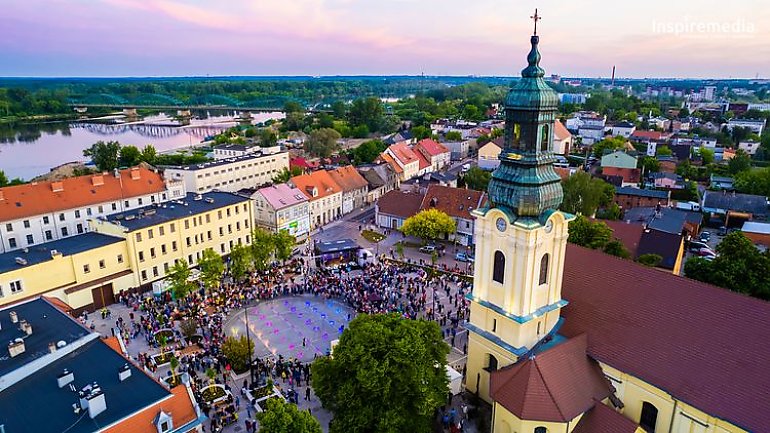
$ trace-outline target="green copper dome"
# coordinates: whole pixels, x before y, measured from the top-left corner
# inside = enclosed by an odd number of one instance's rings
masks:
[[[551,152],[553,139],[553,127],[558,105],[558,97],[555,91],[550,88],[544,80],[545,71],[539,66],[540,56],[538,49],[539,37],[535,35],[531,39],[532,48],[527,57],[528,65],[522,72],[522,78],[512,86],[505,100],[505,124],[504,147],[499,156],[500,164],[493,173],[488,189],[491,206],[505,210],[519,218],[539,218],[545,211],[558,209],[563,199],[563,192],[560,178],[553,169],[554,158]]]

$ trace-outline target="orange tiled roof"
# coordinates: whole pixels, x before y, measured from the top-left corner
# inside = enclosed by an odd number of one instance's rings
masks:
[[[425,210],[433,207],[440,210],[453,217],[468,219],[473,219],[471,211],[483,206],[486,200],[484,192],[467,189],[455,188],[432,184],[429,186],[425,196],[421,204],[420,209]]]
[[[171,389],[172,396],[143,410],[140,412],[104,430],[105,433],[157,433],[157,429],[153,422],[161,410],[171,416],[175,428],[181,427],[197,419],[197,415],[185,385],[179,385]]]
[[[390,149],[401,164],[406,165],[413,162],[418,160],[418,157],[413,150],[408,147],[405,143],[396,143],[398,144],[391,145]]]
[[[291,178],[291,182],[307,196],[310,201],[312,201],[341,192],[342,188],[335,182],[326,170],[319,170],[311,173],[293,177]],[[317,191],[317,195],[313,198],[312,190],[314,187]]]
[[[380,156],[382,160],[389,164],[394,170],[397,174],[403,173],[403,169],[393,158],[393,157],[388,154],[383,152]]]
[[[619,176],[623,178],[623,182],[632,183],[639,183],[641,175],[641,170],[636,168],[632,169],[628,168],[608,167],[602,167],[602,174],[606,176]]]
[[[433,140],[429,138],[418,141],[416,146],[429,156],[437,156],[441,154],[449,153],[449,151],[444,145]]]
[[[563,124],[557,119],[554,123],[554,134],[555,138],[559,140],[563,140],[568,138],[572,135],[571,134]]]
[[[421,170],[431,166],[431,162],[420,152],[414,152],[417,157],[419,165],[419,169]]]
[[[0,221],[8,221],[43,214],[56,212],[160,192],[166,189],[161,175],[143,167],[135,167],[120,171],[120,178],[116,178],[112,173],[80,176],[57,181],[37,182],[22,185],[0,188]]]
[[[343,191],[351,191],[367,187],[368,183],[351,164],[347,166],[341,167],[329,172],[332,179],[341,187]]]

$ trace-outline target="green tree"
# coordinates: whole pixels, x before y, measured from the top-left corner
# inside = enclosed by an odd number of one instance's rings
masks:
[[[614,188],[609,184],[600,179],[591,177],[588,173],[582,172],[577,172],[562,182],[564,198],[561,206],[561,210],[574,214],[581,214],[589,216],[594,215],[599,206],[608,205],[611,201],[614,194]]]
[[[178,259],[171,268],[168,277],[170,284],[170,289],[175,300],[179,300],[184,299],[190,292],[194,286],[189,280],[191,273],[188,262],[184,259]]]
[[[354,127],[351,132],[351,135],[355,138],[366,138],[369,134],[370,131],[367,125],[363,124]]]
[[[661,156],[672,156],[673,152],[668,146],[662,145],[663,146],[658,146],[656,149],[656,155]]]
[[[645,157],[639,159],[638,168],[643,169],[644,174],[653,173],[660,171],[660,163],[657,158],[648,156],[643,156]]]
[[[568,242],[578,245],[593,249],[604,249],[612,239],[612,229],[603,222],[590,220],[583,215],[579,215],[578,217],[569,223],[569,231]]]
[[[419,141],[420,140],[432,137],[432,132],[430,128],[423,126],[419,125],[411,128],[411,131],[414,138]]]
[[[304,150],[314,156],[326,158],[332,155],[338,148],[337,140],[341,139],[341,135],[334,129],[323,128],[312,131],[310,135],[304,144]]]
[[[273,235],[272,243],[274,250],[275,258],[283,263],[290,258],[294,248],[296,245],[296,238],[286,230],[281,230]]]
[[[250,247],[251,255],[255,268],[261,271],[266,269],[271,257],[273,250],[274,252],[273,241],[273,235],[262,228],[256,228],[252,233],[252,242]]]
[[[642,254],[637,258],[637,262],[649,267],[656,267],[663,261],[663,257],[657,254]]]
[[[295,101],[287,101],[284,105],[284,110],[287,114],[292,113],[304,113],[305,109],[304,108],[299,102]]]
[[[436,408],[445,404],[448,388],[448,380],[446,372],[446,359],[450,347],[444,342],[441,330],[435,322],[405,319],[396,314],[382,315],[360,315],[351,321],[334,350],[334,356],[318,358],[312,365],[312,384],[324,407],[330,410],[334,416],[329,428],[329,433],[399,433],[403,432],[430,433]]]
[[[463,180],[466,186],[471,189],[479,191],[486,191],[489,183],[491,179],[491,172],[482,169],[476,166],[469,169],[463,176]]]
[[[104,141],[98,141],[89,148],[83,151],[83,155],[86,157],[90,157],[93,162],[100,171],[111,171],[117,168],[120,149],[120,144],[116,141],[110,141],[105,143]]]
[[[230,261],[229,266],[231,275],[236,281],[242,279],[249,271],[252,264],[251,255],[249,248],[241,244],[236,244],[232,249],[229,257]]]
[[[364,124],[370,132],[380,131],[383,122],[384,110],[382,102],[377,97],[370,97],[366,98],[360,98],[353,101],[348,113],[348,121],[353,128]]]
[[[749,154],[741,149],[737,149],[734,157],[728,161],[728,169],[729,173],[735,175],[744,171],[750,170],[751,166],[751,158]]]
[[[597,215],[597,219],[612,220],[617,220],[621,219],[622,213],[621,209],[616,203],[612,203],[605,208],[598,210]]]
[[[345,119],[347,112],[347,106],[345,102],[339,100],[332,103],[331,107],[333,114],[336,119]]]
[[[445,135],[445,140],[449,142],[457,142],[462,141],[462,134],[458,131],[453,131],[448,131]]]
[[[715,259],[709,262],[700,258],[689,259],[685,264],[685,276],[762,299],[770,300],[770,254],[760,252],[742,232],[734,232],[727,235],[717,246],[716,251],[718,255]]]
[[[626,259],[630,258],[630,253],[620,241],[616,239],[613,239],[604,246],[603,251],[607,254],[615,256]]]
[[[415,215],[408,218],[401,227],[401,231],[408,236],[414,236],[420,238],[424,241],[437,239],[443,235],[453,234],[456,230],[456,224],[455,220],[445,213],[435,208],[424,210]]]
[[[372,163],[387,147],[382,140],[376,139],[364,142],[350,151],[351,156],[355,165]]]
[[[272,178],[272,183],[285,183],[289,181],[292,177],[302,175],[303,171],[301,167],[294,166],[289,168],[284,167],[279,173]]]
[[[623,137],[608,137],[597,143],[592,146],[593,154],[597,157],[601,158],[605,153],[624,148],[626,141]]]
[[[3,187],[8,185],[9,184],[9,180],[7,176],[3,170],[0,170],[0,187]]]
[[[119,166],[130,167],[135,166],[141,162],[141,152],[137,147],[132,145],[122,146],[119,152]]]
[[[243,373],[249,369],[249,361],[254,349],[254,342],[247,339],[245,334],[238,337],[227,337],[222,344],[222,351],[231,367],[233,371],[237,374]]]
[[[703,165],[706,165],[714,163],[715,159],[715,154],[713,150],[705,148],[701,148],[700,150],[700,154],[702,161]]]
[[[260,147],[272,147],[276,145],[278,138],[276,134],[269,128],[260,128],[257,132],[257,136],[259,140]]]
[[[153,145],[147,145],[142,149],[140,159],[145,162],[149,164],[155,164],[157,157],[157,151]]]
[[[267,407],[265,411],[256,413],[256,417],[259,422],[259,433],[322,433],[322,429],[320,424],[317,419],[312,416],[309,411],[299,410],[297,406],[278,399],[269,399],[267,402]]]
[[[201,274],[201,280],[205,287],[212,289],[219,286],[224,272],[224,265],[222,257],[210,248],[208,248],[203,251],[202,256],[198,263]]]

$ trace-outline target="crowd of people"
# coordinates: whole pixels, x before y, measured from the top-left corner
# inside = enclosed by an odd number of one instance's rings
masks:
[[[471,283],[453,274],[429,275],[423,268],[384,261],[367,265],[353,273],[338,269],[308,266],[299,257],[284,266],[274,266],[263,272],[255,272],[239,282],[225,275],[220,286],[214,289],[197,287],[183,299],[172,299],[170,291],[154,296],[132,293],[120,293],[117,300],[129,309],[128,317],[115,317],[115,329],[129,347],[134,340],[143,339],[149,347],[159,349],[160,354],[138,353],[135,360],[151,372],[168,362],[172,354],[178,364],[175,375],[168,371],[164,380],[175,380],[187,373],[191,387],[203,410],[211,421],[211,431],[220,431],[222,427],[237,421],[242,396],[247,403],[247,427],[254,430],[252,401],[248,401],[247,393],[270,381],[280,385],[287,400],[297,402],[300,396],[296,389],[305,384],[304,399],[310,400],[310,369],[308,364],[279,356],[274,359],[259,359],[254,362],[254,379],[246,379],[236,393],[231,389],[230,366],[222,350],[222,344],[227,336],[223,326],[232,313],[261,301],[286,296],[309,294],[327,299],[336,299],[346,302],[358,313],[396,313],[410,319],[421,318],[438,321],[453,344],[458,327],[468,316],[469,308],[464,296],[471,290]],[[229,396],[213,405],[203,397],[202,391],[213,384],[222,385]],[[436,301],[436,292],[444,292],[449,300],[447,304]],[[85,312],[80,320],[88,324],[89,317]],[[102,319],[111,313],[103,311]]]

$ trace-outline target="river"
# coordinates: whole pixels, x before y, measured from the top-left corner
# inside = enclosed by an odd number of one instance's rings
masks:
[[[194,114],[188,125],[180,125],[174,119],[162,114],[140,118],[132,121],[121,115],[110,116],[97,120],[61,122],[0,124],[0,167],[9,179],[18,178],[28,180],[48,172],[53,168],[65,163],[77,161],[88,161],[81,152],[97,141],[118,141],[123,145],[134,145],[140,148],[151,143],[160,152],[198,145],[206,138],[238,124],[237,119],[240,114],[232,112],[225,114],[204,112]],[[272,119],[280,119],[284,117],[284,113],[252,113],[252,124],[257,124]]]

